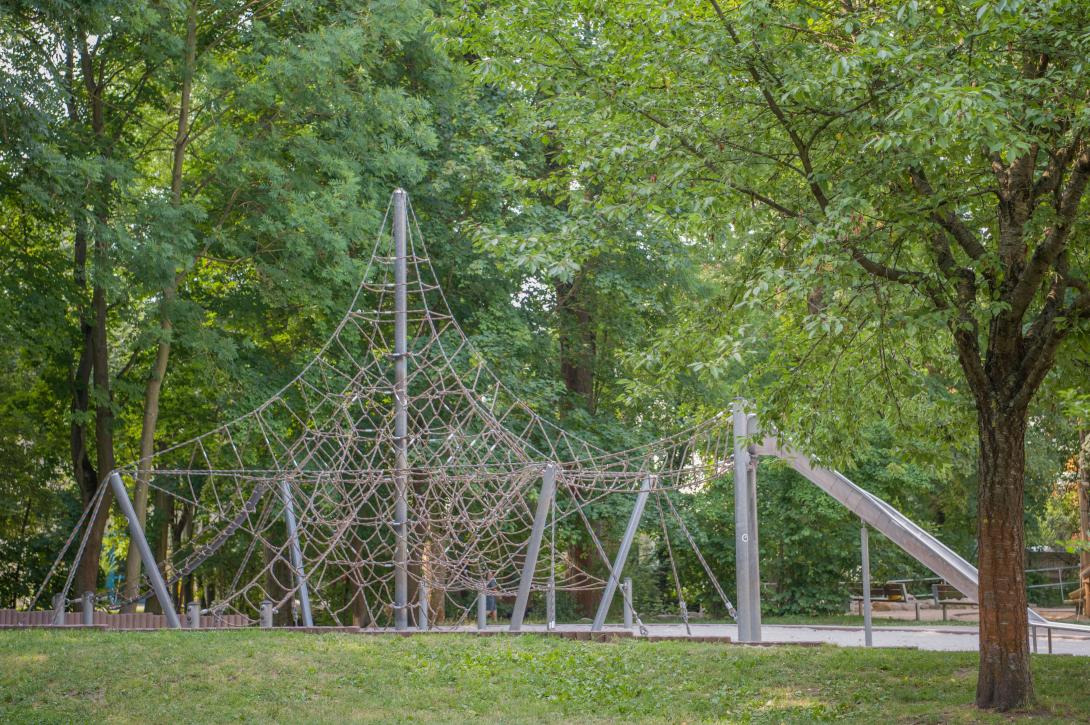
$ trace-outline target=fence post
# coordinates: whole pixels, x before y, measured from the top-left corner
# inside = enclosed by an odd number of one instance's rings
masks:
[[[52,600],[53,606],[53,616],[52,625],[57,626],[63,625],[65,622],[65,609],[66,601],[64,592],[61,592],[54,595]]]
[[[88,626],[93,625],[93,621],[95,594],[92,590],[83,593],[81,600],[81,621],[83,625]]]
[[[198,629],[200,626],[200,601],[195,601],[187,604],[186,610],[187,612],[188,626],[192,629]]]

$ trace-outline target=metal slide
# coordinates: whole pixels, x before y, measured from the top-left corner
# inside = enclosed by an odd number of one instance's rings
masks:
[[[810,457],[792,450],[780,448],[775,437],[768,437],[755,449],[758,455],[774,456],[781,459],[872,527],[880,532],[957,589],[965,596],[975,602],[978,595],[978,573],[976,568],[959,555],[884,501],[855,484],[839,472],[816,465]],[[1090,634],[1090,626],[1052,621],[1029,609],[1029,624],[1057,629]]]

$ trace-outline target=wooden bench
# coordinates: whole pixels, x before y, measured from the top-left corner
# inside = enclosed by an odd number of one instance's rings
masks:
[[[909,602],[910,598],[905,583],[888,582],[884,584],[872,584],[870,588],[870,602]],[[861,583],[853,583],[850,599],[858,603],[858,609],[861,617],[863,613],[863,588]]]
[[[968,606],[973,607],[978,606],[976,602],[966,598],[960,591],[948,583],[944,581],[939,583],[933,584],[932,591],[933,599],[936,605],[941,606],[942,610],[942,618],[945,622],[947,618],[947,607],[951,605]]]
[[[1076,618],[1082,616],[1084,608],[1083,593],[1083,588],[1080,581],[1079,586],[1071,592],[1067,594],[1064,600],[1065,604],[1074,605],[1075,609]]]

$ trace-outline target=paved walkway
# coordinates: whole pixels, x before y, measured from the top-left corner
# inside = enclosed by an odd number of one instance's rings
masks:
[[[947,651],[976,651],[978,647],[978,631],[976,627],[964,626],[920,626],[907,627],[877,626],[872,628],[874,647],[912,647],[924,650]],[[861,627],[822,625],[763,625],[761,638],[766,642],[820,642],[848,647],[864,647],[864,633]],[[1056,631],[1052,634],[1053,653],[1090,656],[1090,637]],[[735,625],[693,625],[693,635],[729,636],[734,640],[738,634]],[[653,634],[685,635],[684,627],[680,625],[655,625],[650,629]],[[1038,628],[1038,652],[1048,652],[1047,631]]]
[[[978,629],[971,626],[936,626],[919,625],[909,627],[873,626],[873,642],[876,647],[911,648],[936,651],[976,651],[978,647]],[[762,639],[763,643],[822,643],[845,647],[864,647],[864,633],[862,627],[825,625],[762,625]],[[1090,637],[1055,630],[1052,635],[1052,653],[1090,657]],[[737,638],[737,627],[729,624],[692,624],[692,637],[728,637],[734,642]],[[649,624],[649,638],[664,637],[686,637],[685,626],[680,624]],[[1038,653],[1048,653],[1048,633],[1042,628],[1038,628]],[[563,632],[589,632],[591,626],[574,624],[559,627]],[[544,631],[544,625],[523,625],[524,632]],[[624,632],[623,627],[607,624],[605,632]],[[491,625],[489,631],[506,631],[506,627]]]

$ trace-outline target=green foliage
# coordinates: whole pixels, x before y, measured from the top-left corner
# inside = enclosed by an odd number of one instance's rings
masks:
[[[1079,3],[878,3],[847,10],[843,4],[721,3],[742,39],[733,42],[712,4],[521,2],[463,6],[418,2],[272,2],[251,12],[230,1],[199,0],[191,120],[177,200],[172,196],[172,154],[183,74],[187,2],[8,2],[0,6],[0,359],[7,373],[0,384],[0,602],[27,600],[81,508],[70,461],[71,425],[93,425],[94,406],[111,406],[118,462],[136,460],[148,373],[159,341],[173,343],[160,405],[157,446],[166,449],[251,409],[296,375],[326,338],[361,278],[392,187],[407,187],[448,302],[482,357],[536,410],[605,449],[623,450],[724,410],[737,393],[756,401],[763,417],[973,558],[976,433],[973,404],[948,333],[952,312],[936,308],[920,290],[954,291],[929,256],[927,211],[949,208],[988,240],[996,236],[989,153],[1004,161],[1045,139],[1087,131],[1085,8]],[[837,610],[858,567],[858,525],[822,493],[783,470],[766,465],[759,475],[763,564],[771,612],[813,613]],[[1027,478],[1028,518],[1033,528],[1074,439],[1071,420],[1086,419],[1086,334],[1074,331],[1033,410]],[[72,412],[73,382],[90,295],[72,272],[78,236],[90,240],[89,281],[107,291],[111,394],[93,390],[91,411]],[[724,589],[735,589],[731,483],[718,481],[674,500]],[[677,611],[675,585],[656,515],[650,508],[632,573],[640,612]],[[792,160],[791,138],[765,110],[746,63],[763,48],[776,48],[766,70],[783,84],[776,99],[809,146],[810,170]],[[674,521],[667,522],[688,606],[720,615],[722,606]],[[588,507],[598,533],[612,552],[632,503],[615,497]],[[1042,79],[1026,81],[1004,53],[1024,43],[1062,58]],[[922,272],[916,287],[876,284],[853,253]],[[873,537],[875,579],[923,574],[888,543]],[[101,129],[80,63],[87,50],[104,80]],[[590,551],[590,538],[572,515],[557,532],[564,549]],[[983,291],[973,301],[971,317],[983,330],[1004,310]],[[995,253],[972,258],[958,250],[956,260],[981,282],[997,268]],[[930,200],[908,188],[906,176],[919,167],[937,192]],[[1076,218],[1074,266],[1085,265],[1086,213]],[[590,390],[575,390],[566,363],[591,376]],[[1052,220],[1045,204],[1029,226],[1039,232]],[[1030,541],[1055,539],[1047,520]],[[226,567],[241,554],[227,546],[218,556]]]

